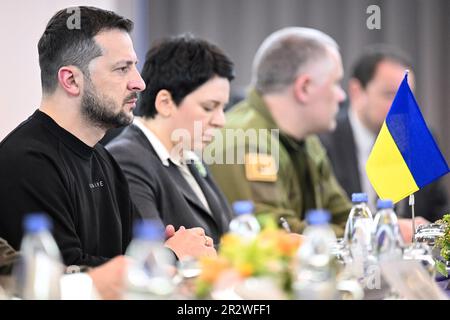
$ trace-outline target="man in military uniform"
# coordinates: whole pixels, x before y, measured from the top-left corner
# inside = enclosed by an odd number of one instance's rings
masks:
[[[205,159],[211,166],[212,173],[230,202],[242,199],[254,200],[257,213],[269,212],[277,218],[283,217],[287,220],[293,232],[301,232],[304,226],[303,220],[307,209],[324,208],[332,212],[332,222],[337,234],[341,235],[351,204],[342,188],[337,183],[325,151],[316,134],[320,132],[333,130],[336,125],[335,119],[339,103],[345,99],[345,94],[339,83],[343,75],[343,68],[337,44],[331,37],[317,30],[305,28],[290,27],[280,30],[272,34],[262,43],[254,59],[252,84],[254,88],[245,100],[232,109],[227,115],[227,123],[221,134],[210,147],[209,154],[215,158]]]

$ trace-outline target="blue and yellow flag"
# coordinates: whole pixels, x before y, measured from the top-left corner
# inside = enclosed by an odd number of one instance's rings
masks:
[[[430,132],[426,125],[417,103],[409,87],[406,74],[397,92],[391,107],[382,126],[366,164],[366,171],[373,188],[381,199],[390,199],[397,202],[415,192],[426,185],[449,172],[449,168]]]

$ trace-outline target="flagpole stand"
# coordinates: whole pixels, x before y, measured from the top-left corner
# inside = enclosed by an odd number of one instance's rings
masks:
[[[416,244],[415,231],[416,233],[415,222],[415,200],[414,193],[409,196],[409,205],[411,208],[412,226],[412,243],[415,244]]]

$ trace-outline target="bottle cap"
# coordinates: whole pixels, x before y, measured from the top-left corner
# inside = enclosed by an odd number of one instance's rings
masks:
[[[45,213],[41,212],[35,212],[27,214],[24,218],[24,222],[23,223],[25,231],[31,233],[35,233],[46,230],[50,230],[52,227],[51,221],[47,215]]]
[[[368,202],[368,195],[365,193],[353,193],[352,196],[352,202],[355,203]]]
[[[321,209],[316,209],[314,210],[309,210],[306,214],[306,220],[309,225],[316,225],[327,224],[330,220],[331,216],[329,211]]]
[[[162,241],[164,238],[164,228],[162,224],[156,220],[144,219],[145,220],[136,221],[134,225],[133,232],[134,238],[141,239],[141,240]]]
[[[378,199],[377,204],[377,208],[380,209],[384,209],[393,208],[393,204],[392,200],[388,199],[382,200],[383,199]]]
[[[254,209],[254,205],[252,201],[246,200],[242,200],[244,201],[237,201],[233,203],[233,209],[236,215],[240,215],[249,213],[253,213]]]

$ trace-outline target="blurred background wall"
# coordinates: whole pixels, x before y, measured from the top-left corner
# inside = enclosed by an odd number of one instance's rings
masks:
[[[38,107],[41,95],[36,44],[50,17],[60,8],[77,5],[93,5],[113,10],[134,20],[136,24],[133,36],[136,51],[141,61],[145,60],[145,53],[153,41],[162,37],[187,32],[203,37],[219,45],[231,56],[236,65],[236,79],[233,84],[233,91],[243,94],[249,82],[252,57],[261,42],[269,33],[286,26],[305,26],[317,28],[333,36],[340,45],[346,73],[365,45],[380,42],[397,45],[412,57],[416,74],[416,97],[427,122],[434,130],[447,161],[450,162],[450,136],[446,128],[450,120],[450,2],[446,0],[212,0],[134,0],[130,1],[110,0],[85,1],[55,0],[34,1],[30,0],[17,0],[0,2],[0,37],[2,41],[0,67],[0,140]],[[365,11],[371,5],[378,5],[381,11],[381,29],[369,30],[366,23],[371,14]],[[450,191],[450,176],[445,178]],[[344,89],[348,80],[345,76]]]
[[[22,0],[0,2],[0,36],[1,42],[0,71],[0,141],[10,131],[39,107],[41,95],[40,80],[40,71],[38,62],[37,43],[52,15],[62,8],[73,5],[75,1],[65,0],[45,0],[41,1]],[[102,1],[80,1],[76,4],[94,4],[107,9],[116,10],[118,0],[104,0]]]

